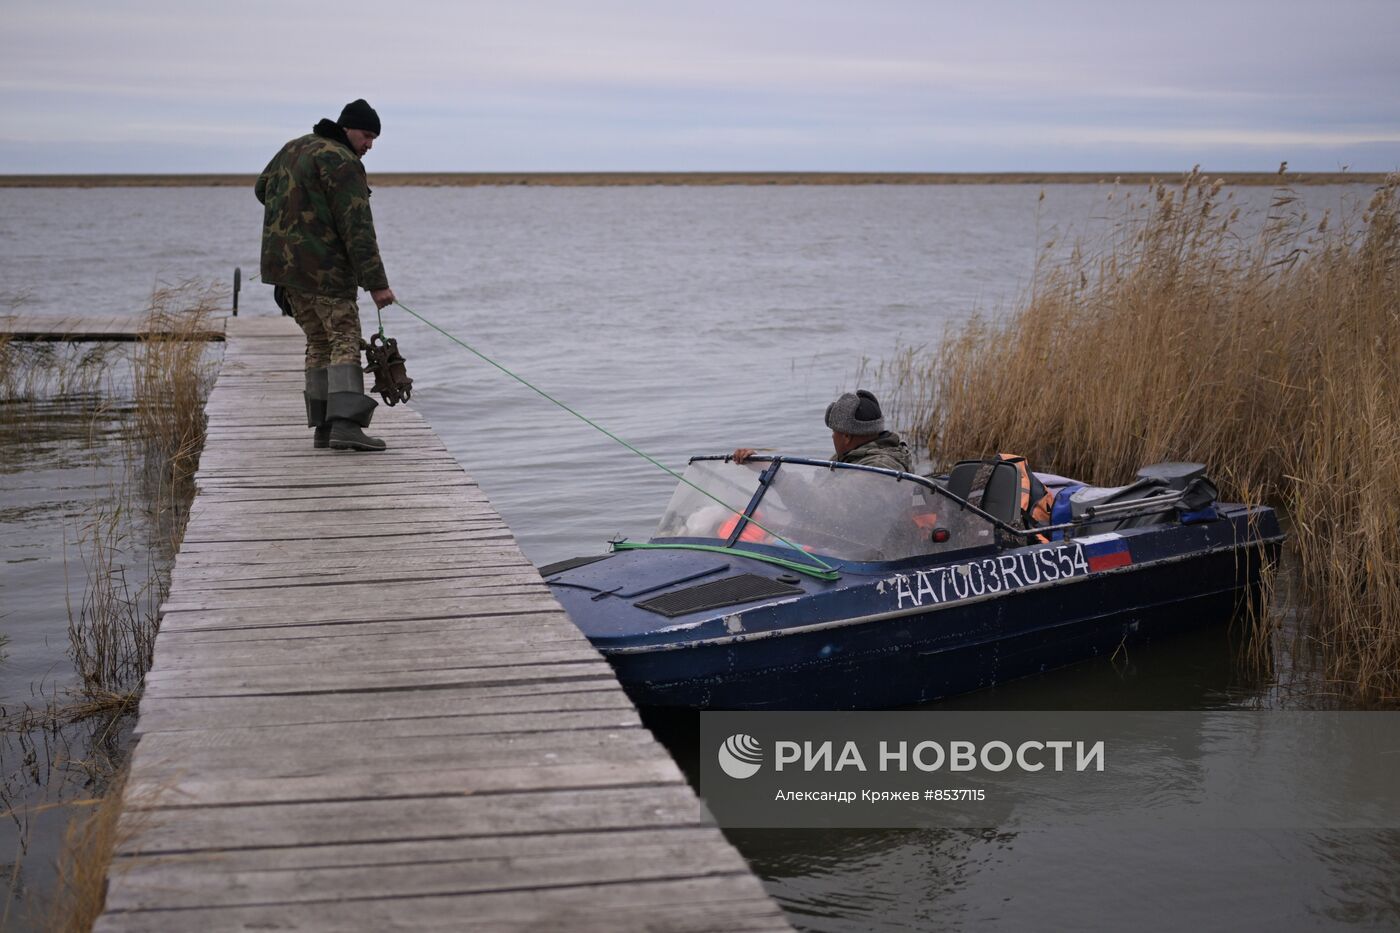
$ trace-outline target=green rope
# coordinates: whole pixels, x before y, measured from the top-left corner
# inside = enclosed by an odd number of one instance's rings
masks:
[[[611,542],[612,550],[679,549],[705,551],[739,556],[779,566],[823,580],[833,581],[840,578],[840,574],[833,569],[819,570],[810,565],[734,547],[692,544],[666,544],[647,542],[624,541]]]
[[[666,473],[737,515],[743,514],[708,491],[687,480],[683,476],[533,384],[464,341],[435,324],[397,300],[396,305],[429,327],[519,383],[652,464]],[[748,521],[788,547],[802,554],[821,567],[821,572],[833,574],[829,579],[835,579],[837,575],[835,569],[815,555],[808,554],[795,544],[764,526],[751,516]]]

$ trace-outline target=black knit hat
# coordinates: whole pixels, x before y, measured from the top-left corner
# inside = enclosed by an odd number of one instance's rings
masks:
[[[877,399],[871,392],[861,389],[854,393],[845,393],[827,407],[825,422],[831,430],[854,436],[877,435],[884,431],[885,427],[881,409]]]
[[[358,99],[344,106],[337,123],[345,129],[355,129],[373,133],[377,137],[381,132],[381,125],[379,117],[375,110],[363,99]]]

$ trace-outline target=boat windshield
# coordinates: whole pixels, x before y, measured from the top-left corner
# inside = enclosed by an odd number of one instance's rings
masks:
[[[993,525],[955,500],[919,484],[881,473],[783,461],[751,514],[756,523],[745,524],[738,543],[785,546],[779,537],[809,553],[852,561],[886,561],[994,544]],[[728,540],[759,487],[760,477],[768,462],[735,463],[724,460],[695,460],[688,466],[652,539],[692,538]],[[935,531],[947,531],[946,540],[935,540]]]

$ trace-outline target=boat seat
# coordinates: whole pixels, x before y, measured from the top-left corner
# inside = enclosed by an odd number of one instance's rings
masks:
[[[1000,460],[975,460],[958,462],[950,472],[947,487],[949,492],[1014,527],[1022,527],[1019,503],[1019,476],[1014,462]],[[980,479],[985,472],[985,480]]]

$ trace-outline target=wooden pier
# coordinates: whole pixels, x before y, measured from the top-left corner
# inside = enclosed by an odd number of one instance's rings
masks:
[[[487,499],[417,412],[380,406],[372,430],[389,441],[384,454],[313,450],[302,404],[302,336],[289,318],[228,318],[224,362],[208,404],[208,436],[197,476],[198,492],[174,572],[141,708],[119,842],[99,931],[374,930],[768,931],[790,928],[743,860],[709,821],[676,765],[645,728],[604,661],[567,619]]]

